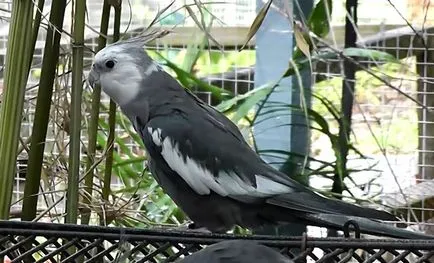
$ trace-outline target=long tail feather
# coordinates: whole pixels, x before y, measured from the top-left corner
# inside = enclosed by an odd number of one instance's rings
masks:
[[[343,225],[350,220],[354,221],[359,225],[361,233],[369,234],[386,236],[395,238],[410,239],[434,239],[434,236],[402,229],[383,223],[365,218],[349,216],[342,215],[326,214],[318,213],[320,214],[305,214],[305,218],[313,224],[321,226],[326,226],[337,229],[342,229]]]
[[[397,221],[398,219],[393,215],[385,211],[378,210],[359,206],[344,202],[340,200],[330,199],[314,193],[308,192],[302,192],[295,194],[288,194],[276,196],[267,200],[267,203],[299,211],[304,211],[310,213],[336,214],[360,217],[388,221]]]

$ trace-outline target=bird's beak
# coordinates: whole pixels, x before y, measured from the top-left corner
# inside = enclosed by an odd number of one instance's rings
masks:
[[[95,71],[93,67],[92,67],[91,71],[89,73],[87,80],[90,86],[93,88],[95,87],[94,85],[99,83],[99,74],[96,72]]]

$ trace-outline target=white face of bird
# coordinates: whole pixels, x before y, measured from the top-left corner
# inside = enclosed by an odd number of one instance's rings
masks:
[[[100,84],[103,91],[113,99],[117,103],[122,106],[127,104],[137,97],[143,85],[143,80],[153,72],[158,70],[157,66],[146,54],[143,47],[129,44],[114,44],[108,46],[101,50],[96,54],[88,77],[88,81],[90,85]]]

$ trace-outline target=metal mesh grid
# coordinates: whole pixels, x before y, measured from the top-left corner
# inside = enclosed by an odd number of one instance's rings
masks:
[[[358,0],[358,13],[359,11],[358,24],[361,25],[372,24],[376,25],[381,24],[403,24],[403,20],[397,10],[405,17],[407,17],[410,9],[408,0],[377,1],[374,3],[369,0]],[[333,10],[334,14],[333,19],[334,22],[343,24],[345,20],[345,0],[334,0],[333,3]]]
[[[385,193],[385,200],[389,199],[389,204],[407,211],[407,221],[423,224],[421,228],[427,232],[433,234],[434,226],[434,206],[432,206],[433,194],[433,177],[431,168],[433,165],[431,136],[432,126],[431,115],[432,97],[429,93],[432,79],[429,73],[432,69],[431,55],[432,51],[425,45],[433,39],[432,29],[430,28],[417,33],[411,32],[408,44],[403,37],[396,37],[396,42],[385,41],[375,42],[367,42],[370,47],[391,53],[402,60],[410,69],[399,69],[399,76],[390,81],[396,88],[419,100],[428,107],[424,109],[414,103],[386,87],[381,88],[381,96],[386,97],[387,101],[380,106],[376,106],[383,114],[382,118],[386,120],[386,124],[390,127],[395,122],[402,120],[406,122],[406,129],[411,130],[412,139],[406,134],[390,134],[398,140],[412,140],[410,148],[401,153],[398,149],[388,155],[397,160],[390,178],[399,182],[399,188],[396,182],[394,187]],[[373,107],[368,104],[360,104],[364,109],[368,110]],[[426,42],[422,44],[419,36],[423,36]],[[407,209],[410,204],[412,209]]]
[[[246,239],[253,240],[276,249],[296,262],[343,262],[420,263],[431,263],[434,256],[434,241],[426,240],[395,240],[346,238],[348,239],[334,238],[321,239],[304,237],[246,236],[221,235],[159,230],[146,230],[118,228],[96,227],[58,224],[0,221],[0,258],[6,257],[13,262],[141,262],[173,262],[199,250],[210,244],[230,239]]]
[[[376,75],[388,83],[384,83],[370,76],[365,72],[357,72],[356,77],[356,84],[355,105],[353,109],[352,140],[358,148],[373,160],[349,160],[349,166],[353,168],[370,167],[379,171],[365,172],[354,178],[360,186],[365,184],[365,190],[358,186],[358,196],[364,196],[378,194],[383,202],[406,215],[405,220],[419,226],[419,230],[433,234],[433,182],[432,169],[433,165],[431,136],[432,124],[431,114],[432,49],[422,44],[432,42],[432,28],[417,32],[410,28],[400,28],[402,29],[380,32],[372,37],[362,37],[359,41],[359,46],[371,48],[389,53],[400,59],[404,66],[395,67],[389,63],[382,63],[360,60],[361,67],[367,67]],[[333,78],[342,76],[340,62],[336,60],[330,60],[323,65],[319,65],[315,75],[316,79],[328,79],[316,85],[314,90],[327,95],[339,107],[341,101],[332,99],[336,96],[340,96],[342,80]],[[314,141],[314,150],[320,151],[321,158],[331,153],[322,151],[324,147],[323,140]],[[428,107],[424,109],[398,92],[404,92]],[[369,187],[367,182],[375,186]],[[319,107],[314,104],[314,109]],[[419,36],[423,36],[423,42]]]

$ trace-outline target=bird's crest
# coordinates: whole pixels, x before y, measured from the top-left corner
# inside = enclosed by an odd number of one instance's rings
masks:
[[[129,38],[125,40],[121,40],[112,44],[113,45],[119,45],[130,44],[140,46],[144,46],[150,42],[163,37],[172,32],[170,30],[162,29],[156,29],[154,30],[147,30],[144,32],[136,36]]]

